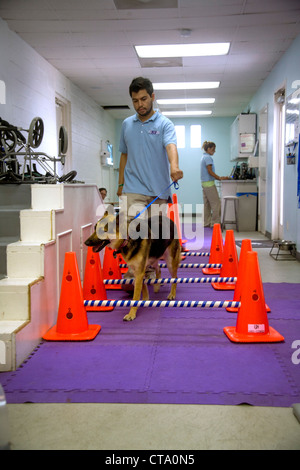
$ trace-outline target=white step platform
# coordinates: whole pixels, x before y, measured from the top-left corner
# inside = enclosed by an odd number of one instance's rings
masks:
[[[83,278],[87,249],[83,242],[92,233],[95,222],[98,220],[103,204],[96,185],[71,184],[67,185],[40,185],[36,184],[31,186],[32,209],[25,209],[20,211],[20,241],[12,243],[7,246],[7,277],[0,280],[0,371],[15,370],[28,356],[40,342],[43,335],[57,321],[58,306],[65,251],[75,251],[82,282]]]

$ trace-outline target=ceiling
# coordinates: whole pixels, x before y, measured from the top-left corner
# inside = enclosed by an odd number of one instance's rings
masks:
[[[131,80],[138,76],[148,77],[154,82],[185,81],[220,81],[220,88],[213,90],[157,91],[156,98],[187,98],[212,97],[216,99],[213,105],[197,105],[197,109],[210,109],[213,117],[234,116],[242,111],[284,53],[300,32],[300,0],[81,0],[0,0],[0,17],[6,21],[9,27],[51,64],[77,85],[100,105],[114,108],[109,111],[114,118],[123,119],[134,112],[128,90]],[[196,43],[205,43],[209,42],[231,42],[229,54],[222,56],[176,58],[170,59],[139,59],[133,45]],[[180,109],[195,110],[195,105],[182,105]],[[174,106],[161,106],[160,111],[173,110]]]

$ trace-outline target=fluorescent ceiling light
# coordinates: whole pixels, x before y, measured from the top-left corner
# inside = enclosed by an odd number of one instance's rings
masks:
[[[144,58],[171,57],[187,57],[204,56],[225,55],[229,52],[230,43],[202,43],[198,44],[184,44],[162,45],[153,45],[135,46],[136,51],[139,57]]]
[[[294,104],[298,104],[300,102],[300,98],[293,98],[289,100],[289,103]]]
[[[175,82],[157,83],[153,83],[154,90],[174,90],[195,89],[208,89],[217,88],[221,85],[219,81],[212,81],[210,82]]]
[[[159,104],[166,105],[191,104],[206,104],[213,103],[215,102],[215,98],[193,98],[189,99],[158,99],[157,102]]]
[[[163,115],[168,116],[193,116],[208,115],[212,114],[212,111],[170,111],[166,112],[162,112]]]

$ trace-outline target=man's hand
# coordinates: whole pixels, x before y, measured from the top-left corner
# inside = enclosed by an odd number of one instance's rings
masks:
[[[173,181],[177,182],[178,180],[183,178],[183,171],[178,168],[174,169],[174,171],[171,167],[171,177],[172,181]]]

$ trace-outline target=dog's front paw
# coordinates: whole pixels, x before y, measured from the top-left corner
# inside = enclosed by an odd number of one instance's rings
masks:
[[[130,312],[122,318],[124,319],[122,320],[127,321],[131,321],[135,319],[136,318],[136,314],[130,313]]]
[[[160,285],[158,284],[157,284],[153,285],[153,287],[154,293],[158,293],[160,289]]]
[[[176,296],[175,294],[171,293],[170,293],[167,298],[169,300],[175,300]]]

